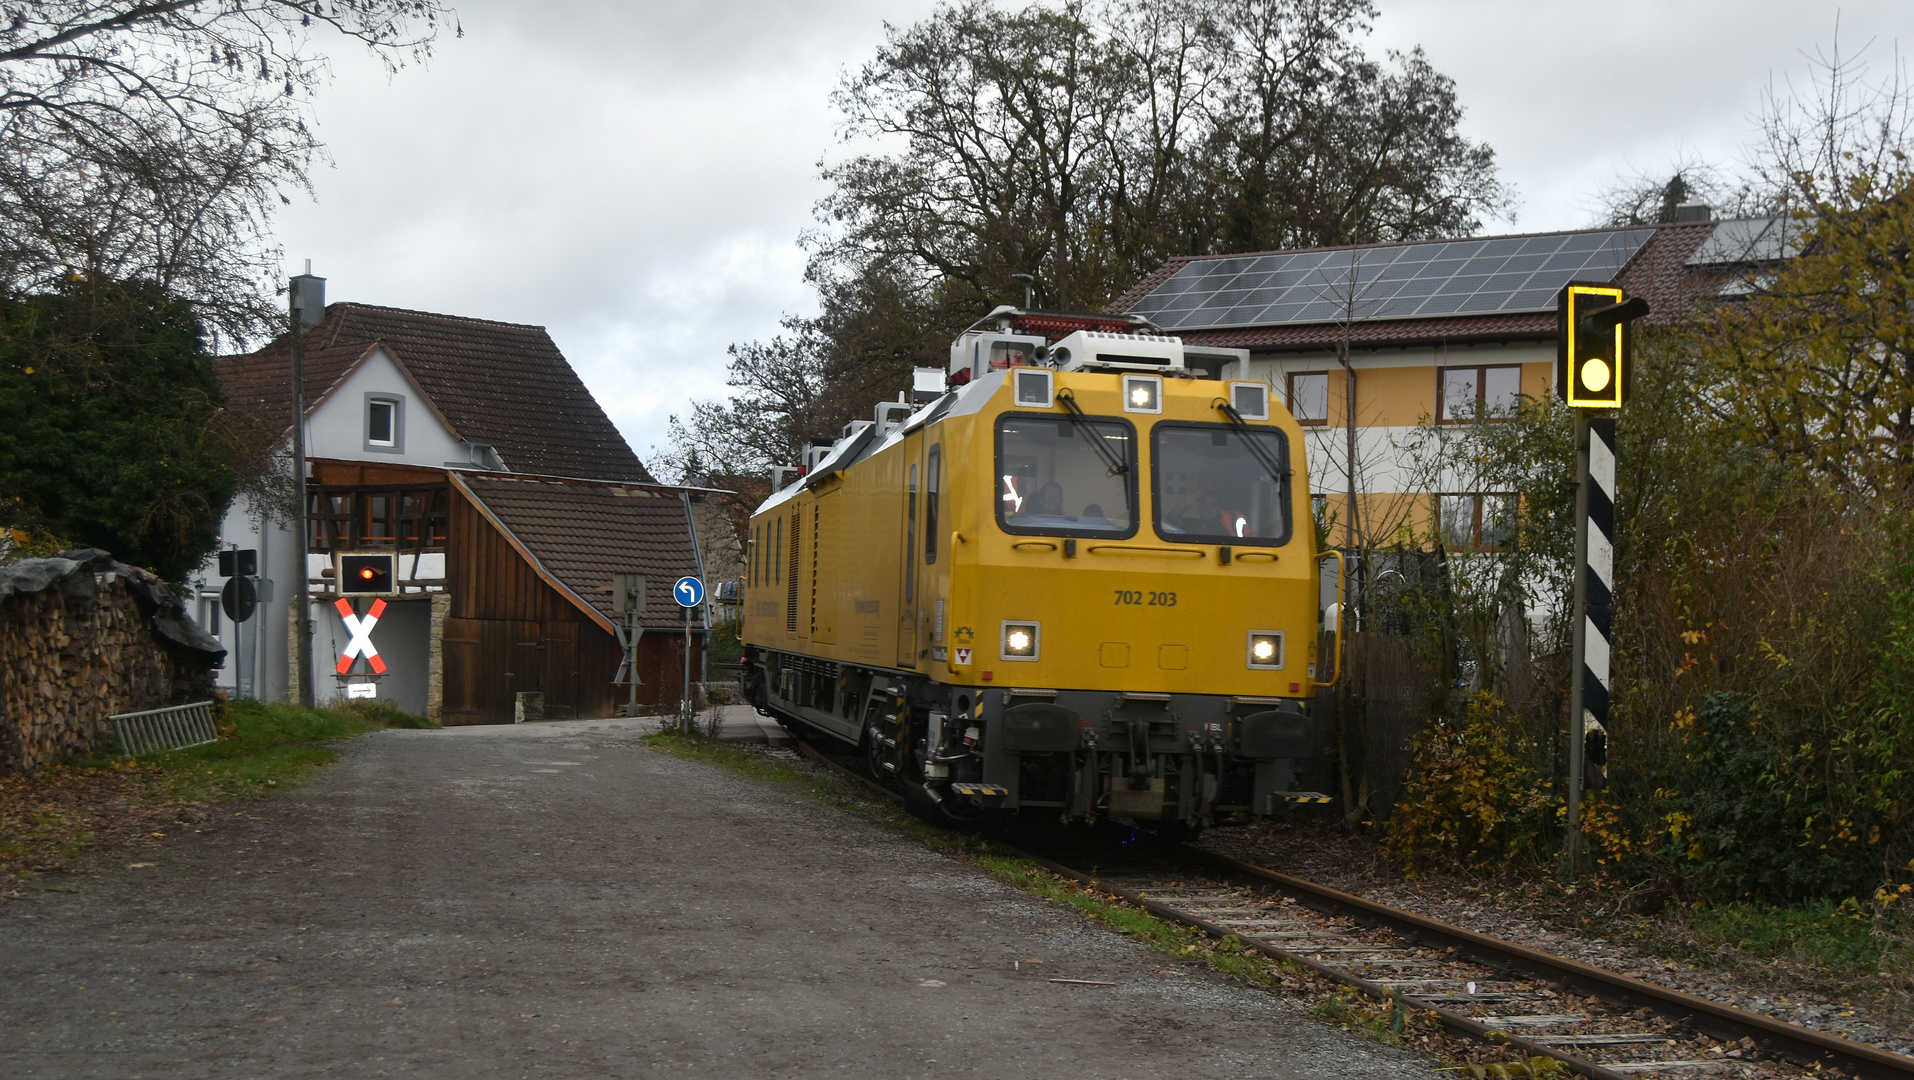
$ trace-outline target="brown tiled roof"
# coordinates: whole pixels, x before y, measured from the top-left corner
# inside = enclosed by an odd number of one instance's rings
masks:
[[[1687,268],[1683,264],[1719,224],[1713,221],[1650,226],[1655,233],[1615,279],[1631,294],[1644,296],[1652,307],[1649,325],[1666,325],[1693,311],[1696,305],[1713,297],[1726,277],[1725,273]],[[1486,341],[1555,337],[1558,319],[1554,311],[1396,320],[1357,321],[1350,329],[1351,344],[1367,346],[1407,346],[1451,342]],[[1334,347],[1341,338],[1342,328],[1334,322],[1178,331],[1185,340],[1213,346],[1275,351]],[[1192,261],[1245,257],[1276,252],[1250,252],[1210,256],[1180,256],[1168,260],[1105,308],[1110,313],[1126,312]]]
[[[1496,341],[1525,338],[1553,338],[1557,328],[1557,316],[1551,312],[1408,320],[1355,322],[1350,328],[1350,344],[1361,346],[1404,346],[1445,342]],[[1183,340],[1212,346],[1266,350],[1333,348],[1341,338],[1341,325],[1318,323],[1179,332]]]
[[[461,439],[493,445],[507,468],[516,473],[644,483],[653,480],[543,328],[351,303],[329,304],[324,320],[302,339],[304,379],[308,409],[320,403],[371,350],[382,345],[414,379],[430,404]],[[289,354],[283,337],[254,355],[220,358],[216,363],[230,405],[257,410],[278,431],[290,426]]]
[[[1652,308],[1645,325],[1670,325],[1693,313],[1696,305],[1714,298],[1727,276],[1724,272],[1684,267],[1685,262],[1713,231],[1719,221],[1657,225],[1655,235],[1636,257],[1616,278],[1627,294],[1646,298]]]
[[[698,561],[683,502],[676,492],[603,485],[502,478],[460,473],[454,479],[547,573],[608,621],[623,621],[612,609],[610,587],[613,573],[636,572],[647,575],[647,605],[640,623],[647,627],[681,626],[679,610],[669,591],[678,577],[698,574]]]

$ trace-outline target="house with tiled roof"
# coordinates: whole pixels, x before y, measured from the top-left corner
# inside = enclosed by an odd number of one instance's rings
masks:
[[[302,536],[284,514],[238,499],[223,524],[222,546],[257,551],[261,602],[255,618],[236,625],[219,612],[217,562],[198,574],[201,621],[228,644],[227,690],[269,701],[296,695],[300,678],[312,679],[315,700],[369,695],[446,724],[509,722],[529,708],[551,717],[605,717],[634,699],[641,704],[674,703],[681,697],[687,648],[693,681],[699,678],[708,617],[679,608],[668,591],[679,576],[703,576],[692,508],[700,490],[657,484],[542,327],[352,303],[323,303],[324,280],[308,274],[292,281],[297,294],[310,297],[299,325],[308,493]],[[246,410],[290,443],[293,422],[291,335],[253,353],[217,361],[228,408]],[[340,590],[345,556],[391,554],[394,572],[368,639],[384,670],[354,652],[352,626],[368,614],[373,597]],[[310,588],[313,669],[299,673],[292,659],[293,598],[302,575]],[[614,604],[614,577],[644,574],[646,601],[634,615]],[[635,687],[623,663],[633,640],[637,655]]]
[[[1715,220],[1708,206],[1689,204],[1670,223],[1451,240],[1437,240],[1170,259],[1111,304],[1109,312],[1140,316],[1186,342],[1247,351],[1227,377],[1266,380],[1304,426],[1319,519],[1334,522],[1330,543],[1356,547],[1348,525],[1359,517],[1367,540],[1381,542],[1373,523],[1402,523],[1462,550],[1495,547],[1507,519],[1507,494],[1473,490],[1453,473],[1409,460],[1404,451],[1427,426],[1489,421],[1512,410],[1519,395],[1537,399],[1554,392],[1558,292],[1569,281],[1613,283],[1648,300],[1654,312],[1642,325],[1665,324],[1745,287],[1752,274],[1795,253],[1795,226],[1785,218]],[[1353,381],[1357,515],[1350,514],[1348,432]]]

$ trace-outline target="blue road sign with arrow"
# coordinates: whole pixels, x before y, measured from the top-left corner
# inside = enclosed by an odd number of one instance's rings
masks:
[[[699,578],[692,576],[678,578],[673,587],[674,598],[681,607],[690,608],[698,606],[703,600],[705,593],[705,586]]]

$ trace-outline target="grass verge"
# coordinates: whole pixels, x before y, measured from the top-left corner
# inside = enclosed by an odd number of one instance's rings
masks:
[[[137,759],[144,771],[148,798],[209,803],[270,794],[272,789],[292,783],[338,757],[333,745],[375,730],[390,728],[430,728],[439,726],[380,702],[354,701],[316,709],[243,700],[228,705],[219,742]],[[126,759],[107,758],[100,762],[109,766]]]
[[[90,851],[128,842],[162,840],[179,826],[202,819],[204,804],[260,797],[286,788],[338,756],[333,745],[372,730],[436,726],[386,705],[357,701],[317,710],[244,700],[228,704],[220,721],[220,740],[214,744],[133,758],[99,752],[26,776],[0,776],[0,881],[70,870]]]
[[[1686,926],[1708,946],[1731,945],[1750,955],[1766,959],[1783,958],[1812,965],[1843,977],[1874,975],[1880,966],[1883,945],[1873,936],[1867,912],[1852,900],[1841,904],[1822,901],[1798,906],[1781,907],[1748,902],[1694,908],[1685,913]]]

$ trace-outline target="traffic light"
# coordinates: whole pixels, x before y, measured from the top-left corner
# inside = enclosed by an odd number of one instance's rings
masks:
[[[394,594],[395,555],[391,553],[371,554],[341,554],[339,589],[343,594]]]
[[[1648,304],[1639,297],[1624,301],[1622,288],[1610,285],[1569,283],[1558,296],[1558,348],[1557,387],[1569,407],[1620,409],[1630,376],[1631,320],[1649,314]]]

